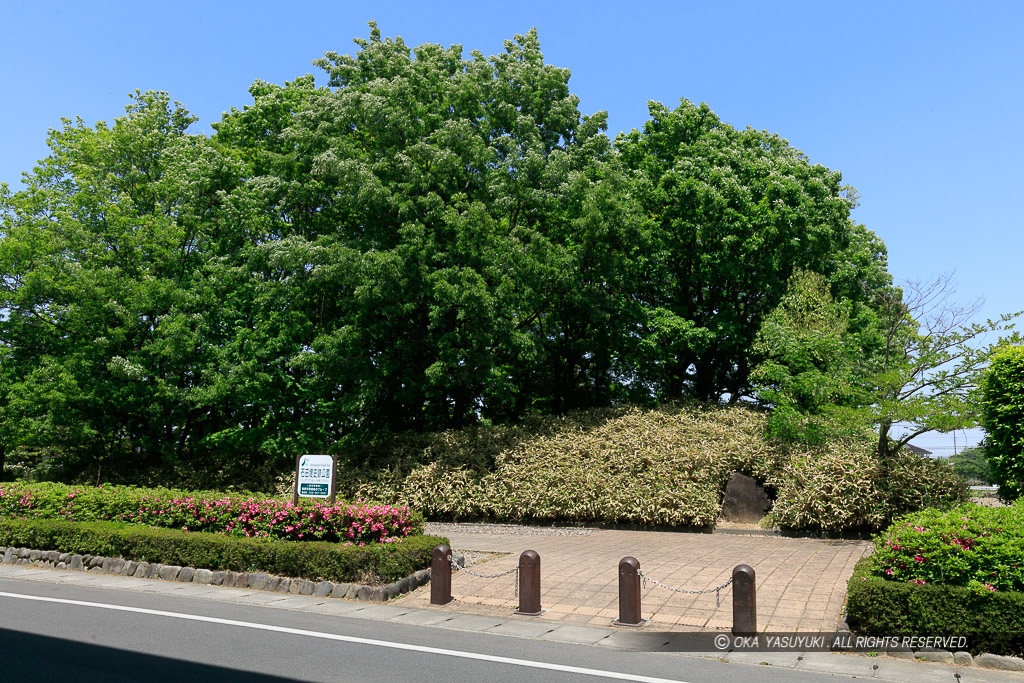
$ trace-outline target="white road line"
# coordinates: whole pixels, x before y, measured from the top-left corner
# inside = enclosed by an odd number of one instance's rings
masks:
[[[142,614],[268,631],[300,636],[440,655],[555,671],[580,674],[641,683],[686,683],[683,681],[578,667],[468,652],[333,634],[278,626],[211,617],[102,603],[19,594],[0,591],[0,597],[15,599],[54,603]]]

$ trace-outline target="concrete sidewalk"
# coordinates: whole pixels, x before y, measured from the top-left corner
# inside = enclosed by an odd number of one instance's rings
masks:
[[[490,575],[502,573],[517,566],[519,555],[528,548],[537,552],[541,560],[541,603],[546,612],[536,619],[547,622],[607,627],[618,617],[618,562],[628,555],[639,560],[641,571],[657,582],[683,590],[706,590],[727,582],[735,565],[748,564],[756,571],[758,630],[765,631],[834,631],[841,615],[847,584],[855,563],[871,550],[870,541],[832,540],[718,533],[714,534],[593,529],[586,535],[556,535],[557,529],[533,528],[515,534],[516,527],[507,527],[508,533],[474,533],[472,524],[441,528],[455,550],[509,553],[468,567],[473,572]],[[717,608],[714,592],[697,595],[669,591],[650,582],[642,590],[642,618],[650,620],[647,628],[668,632],[732,627],[732,588],[723,588]],[[505,616],[518,607],[514,575],[493,579],[479,578],[461,571],[452,575],[452,594],[457,603],[443,608]],[[429,609],[429,589],[421,589],[398,599],[395,604]]]

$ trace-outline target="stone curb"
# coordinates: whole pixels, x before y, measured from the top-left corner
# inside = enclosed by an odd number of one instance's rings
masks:
[[[264,573],[233,572],[133,561],[122,558],[113,558],[9,547],[0,547],[0,564],[23,565],[171,581],[324,597],[341,598],[377,602],[385,602],[429,582],[430,570],[420,570],[395,582],[382,586],[329,582],[280,577]]]
[[[914,649],[909,647],[884,650],[878,652],[889,658],[907,660],[917,660],[949,664],[959,667],[966,667],[975,666],[983,668],[1010,671],[1024,672],[1024,658],[1012,656],[1006,656],[983,653],[973,656],[968,652],[962,651],[955,652],[933,648]],[[853,636],[843,614],[837,629],[837,635]]]

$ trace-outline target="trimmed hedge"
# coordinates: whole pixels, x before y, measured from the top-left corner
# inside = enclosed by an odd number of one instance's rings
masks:
[[[136,561],[240,572],[259,572],[318,581],[377,583],[390,583],[430,566],[432,548],[448,539],[426,536],[413,536],[394,543],[351,546],[325,542],[283,542],[234,537],[217,534],[135,526],[109,522],[71,522],[60,520],[20,520],[0,518],[0,545],[123,558]]]
[[[847,622],[851,629],[860,635],[889,636],[966,636],[968,650],[975,655],[985,652],[1002,655],[1024,656],[1024,593],[979,591],[965,586],[895,582],[872,575],[873,557],[866,557],[858,563],[848,585],[847,608]]]
[[[356,544],[393,541],[399,538],[422,533],[422,515],[407,508],[381,505],[366,502],[329,504],[323,501],[304,499],[295,507],[290,500],[248,495],[235,495],[211,491],[190,492],[171,489],[107,485],[97,487],[46,482],[42,483],[13,482],[0,485],[0,516],[77,521],[123,521],[150,526],[284,540],[327,541]]]

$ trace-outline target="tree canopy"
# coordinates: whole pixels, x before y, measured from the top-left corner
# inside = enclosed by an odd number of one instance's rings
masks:
[[[724,124],[707,105],[650,103],[650,119],[642,129],[608,140],[604,112],[584,115],[569,87],[569,70],[544,63],[536,30],[513,37],[498,55],[384,38],[374,24],[353,55],[329,52],[317,61],[327,85],[308,74],[280,85],[257,81],[249,88],[251,103],[224,114],[209,137],[190,131],[195,119],[166,93],[138,93],[113,125],[68,120],[48,138],[50,155],[25,177],[25,190],[0,189],[0,458],[15,451],[53,455],[73,473],[209,468],[222,474],[279,466],[296,455],[403,432],[423,432],[627,402],[652,403],[680,398],[739,401],[772,381],[806,409],[840,395],[816,390],[805,371],[836,372],[836,386],[854,386],[851,347],[880,350],[881,293],[891,290],[882,240],[849,218],[855,195],[837,172],[815,164],[778,135]],[[808,300],[829,313],[817,322],[806,317]]]

